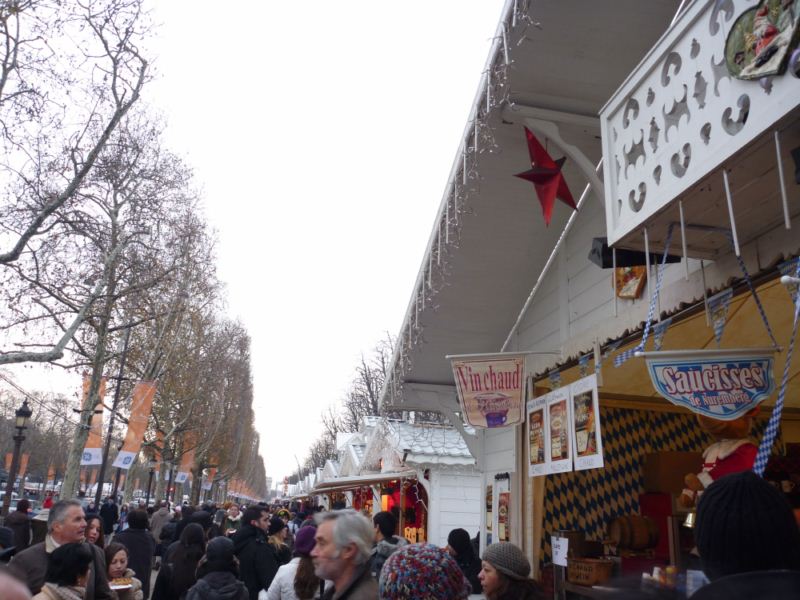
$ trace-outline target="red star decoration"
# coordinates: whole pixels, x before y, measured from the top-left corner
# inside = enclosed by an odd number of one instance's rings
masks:
[[[555,160],[550,156],[532,132],[526,127],[525,129],[531,162],[531,169],[515,176],[524,179],[533,183],[541,206],[546,225],[550,224],[552,213],[556,198],[557,198],[577,211],[577,206],[561,172],[562,167],[566,159],[562,158]]]

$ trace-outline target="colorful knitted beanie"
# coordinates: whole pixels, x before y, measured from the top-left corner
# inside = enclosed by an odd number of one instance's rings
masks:
[[[448,552],[431,544],[413,544],[402,547],[391,555],[385,563],[380,574],[379,585],[379,599],[384,600],[466,600],[471,592],[471,585],[464,577],[458,565]]]

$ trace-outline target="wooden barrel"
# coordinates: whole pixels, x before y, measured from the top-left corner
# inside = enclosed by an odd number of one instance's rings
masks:
[[[616,518],[610,522],[608,530],[609,537],[618,548],[634,550],[642,550],[655,547],[658,543],[659,535],[657,523],[652,518],[635,515],[627,515]]]

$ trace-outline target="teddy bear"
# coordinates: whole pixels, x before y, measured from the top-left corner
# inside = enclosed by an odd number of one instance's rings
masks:
[[[716,480],[725,475],[752,469],[758,450],[757,445],[748,437],[751,427],[753,418],[758,411],[758,406],[736,419],[725,421],[698,414],[697,419],[701,428],[718,440],[709,446],[703,453],[703,467],[700,473],[688,473],[683,480],[686,486],[678,500],[679,504],[687,509],[694,506],[703,490]]]

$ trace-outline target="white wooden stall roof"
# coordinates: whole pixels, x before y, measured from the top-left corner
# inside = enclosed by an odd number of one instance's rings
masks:
[[[558,201],[550,227],[545,226],[533,185],[513,176],[531,167],[523,127],[525,116],[553,110],[564,139],[579,148],[595,164],[601,157],[598,111],[668,27],[680,3],[676,0],[573,0],[566,2],[551,0],[531,3],[530,16],[540,25],[530,28],[523,43],[511,47],[510,92],[513,105],[493,112],[491,121],[500,151],[478,155],[479,192],[471,194],[457,247],[447,253],[448,269],[447,283],[426,307],[415,314],[415,293],[408,307],[404,326],[418,318],[423,340],[412,347],[405,382],[452,384],[452,373],[444,355],[499,351],[571,212]],[[569,159],[563,170],[576,202],[587,182]],[[392,402],[387,389],[383,390],[382,402]],[[430,245],[420,272],[424,272],[431,249]],[[455,171],[461,159],[460,150],[453,165]],[[551,148],[554,159],[564,155]],[[598,198],[588,198],[587,202],[599,202]],[[446,70],[446,60],[439,65]]]

